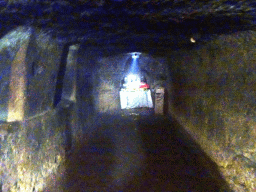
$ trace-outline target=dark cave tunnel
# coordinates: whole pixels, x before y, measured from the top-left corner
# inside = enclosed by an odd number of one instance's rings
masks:
[[[171,108],[170,104],[172,101],[174,106],[184,102],[179,100],[180,86],[186,85],[183,78],[171,65],[167,66],[163,75],[162,73],[156,74],[146,71],[148,80],[153,83],[156,77],[167,81],[161,85],[166,86],[163,111],[162,115],[155,114],[147,108],[139,109],[129,109],[127,114],[121,112],[125,110],[120,110],[120,100],[117,98],[118,108],[114,108],[115,112],[111,111],[100,112],[98,106],[99,93],[97,93],[99,76],[104,74],[96,72],[101,65],[100,60],[108,58],[109,68],[112,61],[118,65],[124,65],[124,70],[116,77],[112,77],[116,84],[115,89],[117,89],[124,74],[126,66],[119,62],[129,63],[131,60],[124,59],[131,49],[133,51],[143,50],[141,52],[145,57],[144,67],[153,60],[159,55],[147,54],[149,48],[140,49],[145,46],[143,44],[136,49],[128,47],[123,49],[118,46],[113,48],[113,47],[96,46],[91,49],[84,45],[80,45],[77,63],[78,73],[76,77],[78,84],[78,88],[76,97],[77,101],[78,122],[83,130],[83,140],[79,142],[76,146],[72,148],[72,126],[66,118],[66,124],[67,128],[66,136],[69,153],[65,161],[65,174],[64,178],[58,185],[68,191],[188,191],[231,191],[228,185],[221,174],[217,165],[204,151],[196,141],[191,137],[180,123],[175,118],[170,112]],[[62,94],[65,84],[63,84],[69,45],[65,47],[62,56],[55,96],[55,107],[61,100]],[[159,53],[163,59],[162,50],[166,49],[155,47],[150,53]],[[50,190],[56,187],[50,181],[45,191]],[[118,73],[118,69],[114,68],[115,72],[111,71],[110,74]],[[69,111],[67,110],[63,113],[70,117]],[[167,90],[172,87],[173,91]],[[171,60],[167,60],[167,65]],[[115,60],[112,56],[116,56]]]
[[[59,110],[58,121],[64,122],[65,126],[64,134],[66,155],[63,167],[65,174],[57,172],[55,177],[61,177],[60,181],[48,180],[44,191],[200,191],[232,191],[215,160],[213,160],[190,131],[206,132],[206,138],[228,148],[232,147],[232,138],[225,139],[223,135],[228,133],[225,127],[225,120],[221,112],[227,113],[235,108],[233,104],[242,97],[236,98],[236,89],[232,82],[247,83],[248,79],[244,73],[233,70],[227,71],[218,71],[217,67],[226,69],[221,59],[224,58],[234,65],[238,59],[229,57],[235,48],[228,47],[225,51],[221,51],[221,43],[232,37],[232,31],[225,34],[217,34],[221,37],[208,38],[195,34],[196,44],[190,41],[190,36],[180,34],[178,38],[173,40],[148,35],[141,37],[128,37],[124,40],[116,38],[107,40],[103,38],[86,42],[75,42],[79,47],[75,66],[77,70],[75,74],[70,73],[73,66],[68,65],[68,54],[73,43],[66,44],[62,50],[58,71],[52,107]],[[149,84],[154,107],[150,109],[146,108],[121,110],[119,92],[121,82],[128,68],[125,64],[131,62],[131,58],[126,55],[136,51],[142,54],[139,65],[143,65],[141,69]],[[155,114],[156,105],[155,94],[159,84],[165,88],[162,115]],[[234,99],[228,105],[232,106],[219,111],[215,109],[222,105],[221,101],[226,97]],[[74,125],[81,129],[81,139],[74,145]],[[182,43],[177,43],[181,37],[187,37]],[[243,82],[236,79],[235,75],[243,77]],[[72,94],[76,82],[76,93],[74,98]],[[102,81],[110,87],[102,87]],[[187,128],[192,124],[197,129]],[[32,68],[33,75],[36,69]],[[254,73],[247,74],[254,76]],[[223,53],[227,51],[227,56]],[[124,67],[119,69],[119,65]],[[248,100],[247,105],[251,105]],[[183,118],[182,122],[179,117]]]

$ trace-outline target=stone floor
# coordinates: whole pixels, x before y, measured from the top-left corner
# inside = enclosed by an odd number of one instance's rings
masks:
[[[188,191],[192,192],[201,191],[230,191],[221,189],[227,185],[218,171],[217,167],[197,145],[183,136],[180,131],[180,126],[176,121],[150,115],[146,115],[136,114],[137,115],[117,116],[111,116],[105,115],[99,116],[97,122],[95,122],[95,132],[84,135],[84,139],[76,150],[71,153],[66,162],[65,167],[65,172],[61,182],[53,184],[49,184],[45,191],[65,191],[69,192],[102,191],[130,191],[134,192],[169,191]]]

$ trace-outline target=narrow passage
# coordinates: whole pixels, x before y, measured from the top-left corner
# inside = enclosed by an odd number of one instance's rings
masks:
[[[65,178],[61,184],[64,191],[76,192],[95,191],[130,191],[134,192],[165,191],[187,191],[191,192],[202,191],[228,191],[225,182],[218,171],[217,166],[211,160],[199,147],[195,148],[196,144],[192,143],[194,148],[191,148],[189,142],[193,142],[183,137],[179,130],[181,126],[174,120],[169,120],[165,117],[145,116],[142,115],[120,116],[101,115],[96,119],[94,133],[88,133],[84,135],[84,142],[80,143],[80,148],[75,151],[67,158]],[[220,190],[223,186],[227,190]]]

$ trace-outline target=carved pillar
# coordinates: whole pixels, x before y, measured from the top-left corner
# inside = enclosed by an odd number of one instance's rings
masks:
[[[77,65],[78,51],[80,46],[81,45],[77,44],[69,47],[69,50],[67,58],[66,70],[65,75],[63,87],[63,93],[62,97],[66,100],[67,100],[71,101],[71,105],[69,109],[68,110],[68,122],[67,126],[69,130],[72,134],[71,136],[71,140],[70,147],[75,147],[79,142],[81,138],[82,132],[81,128],[78,124],[78,113],[77,92]]]
[[[25,62],[27,50],[29,42],[29,38],[23,42],[18,51],[11,65],[11,70],[10,85],[9,90],[10,90],[9,94],[8,111],[8,116],[7,120],[8,122],[17,121],[21,121],[24,119],[25,105],[26,96],[27,80],[27,69],[26,62]]]
[[[67,58],[67,63],[65,76],[63,88],[63,98],[69,100],[73,102],[76,102],[77,83],[77,54],[79,47],[78,43],[77,45],[73,45],[69,47],[69,50]]]
[[[164,101],[165,89],[162,87],[160,87],[156,89],[155,96],[155,114],[159,115],[163,115],[164,113],[164,103],[165,105]]]

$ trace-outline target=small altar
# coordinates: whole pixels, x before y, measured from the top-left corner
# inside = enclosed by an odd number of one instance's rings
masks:
[[[120,99],[121,109],[127,109],[140,108],[144,107],[153,108],[153,104],[152,100],[151,93],[150,89],[138,88],[140,89],[121,89],[120,92]]]

